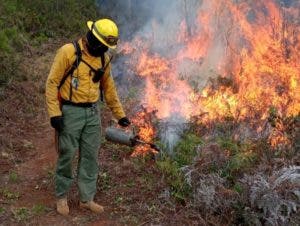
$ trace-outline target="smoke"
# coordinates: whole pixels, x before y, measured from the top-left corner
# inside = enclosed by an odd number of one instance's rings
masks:
[[[113,1],[103,0],[99,0],[98,5],[101,13],[106,17],[111,18],[116,21],[120,30],[120,36],[121,42],[128,42],[136,49],[132,55],[120,55],[113,64],[113,72],[121,96],[126,96],[135,85],[143,95],[147,92],[147,86],[138,81],[135,67],[139,60],[139,55],[143,52],[146,44],[150,54],[157,54],[172,63],[170,68],[173,72],[169,74],[171,83],[162,85],[164,87],[160,96],[166,102],[170,105],[169,107],[165,105],[170,113],[166,113],[167,117],[162,117],[161,125],[159,130],[161,139],[169,151],[171,152],[182,134],[186,124],[189,118],[181,113],[180,107],[185,105],[189,102],[188,95],[192,90],[182,90],[192,87],[196,90],[201,90],[206,86],[208,78],[218,75],[218,65],[225,52],[225,48],[224,37],[221,35],[210,38],[212,30],[219,27],[217,19],[211,24],[204,25],[199,22],[199,12],[203,12],[204,17],[213,12],[213,7],[210,1],[188,0],[149,0],[145,1],[131,0],[124,1],[119,0]],[[150,104],[142,94],[141,102],[146,107]],[[188,42],[195,42],[195,47],[187,47]],[[141,46],[136,40],[137,37],[143,41]],[[189,83],[188,86],[183,84],[179,86],[177,82],[182,83]],[[193,38],[199,36],[200,39],[191,41]],[[169,96],[165,93],[172,93],[175,95]],[[211,43],[206,42],[211,39]],[[185,108],[191,108],[190,105]],[[204,49],[206,45],[208,49]],[[202,57],[205,53],[206,57]]]
[[[187,127],[185,123],[186,119],[183,118],[177,115],[172,115],[172,116],[165,119],[160,122],[159,126],[161,142],[165,145],[164,149],[168,151],[168,154],[172,156],[174,148],[180,139],[183,134],[183,132],[186,128]]]
[[[238,8],[247,19],[246,23],[253,25],[258,23],[257,17],[261,16],[267,18],[269,13],[264,1],[236,0],[231,1],[205,0],[117,0],[113,1],[105,0],[98,0],[97,4],[101,13],[104,17],[112,18],[118,25],[120,32],[120,46],[129,45],[130,50],[122,51],[113,62],[113,73],[121,97],[126,97],[133,92],[141,98],[140,103],[152,110],[157,110],[163,126],[160,130],[161,138],[170,151],[176,145],[190,117],[201,113],[201,106],[196,110],[190,100],[190,93],[200,93],[207,85],[210,78],[219,77],[226,77],[234,79],[232,75],[233,68],[238,68],[240,62],[241,50],[248,50],[252,49],[251,42],[243,37],[241,25],[232,16],[232,12],[228,7],[227,3]],[[137,68],[144,53],[150,60],[158,56],[156,63],[152,64],[152,70],[146,75],[141,75]],[[297,0],[274,0],[279,7],[286,8],[300,6]],[[160,71],[158,63],[164,60],[169,63],[164,64],[167,69]],[[243,10],[242,3],[249,5],[249,11]],[[143,69],[148,65],[143,65],[139,67]],[[155,90],[149,91],[149,87]],[[158,105],[153,100],[160,103]]]

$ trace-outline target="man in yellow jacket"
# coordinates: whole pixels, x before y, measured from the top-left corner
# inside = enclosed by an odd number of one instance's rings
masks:
[[[98,105],[97,103],[100,95],[100,86],[104,94],[105,100],[120,125],[125,127],[131,124],[126,116],[119,100],[111,73],[111,69],[110,60],[106,52],[110,48],[116,48],[118,39],[118,29],[115,23],[108,19],[101,19],[95,22],[88,21],[87,25],[89,29],[86,36],[82,38],[76,43],[70,43],[63,46],[58,50],[49,74],[46,85],[46,100],[51,124],[58,134],[58,143],[59,153],[55,178],[55,191],[57,199],[57,210],[61,215],[69,215],[69,209],[67,201],[67,194],[73,181],[72,168],[72,161],[77,150],[79,150],[78,175],[78,185],[80,197],[80,207],[89,209],[95,212],[99,213],[103,212],[103,207],[93,201],[96,191],[96,185],[98,173],[98,151],[100,147],[100,121]]]

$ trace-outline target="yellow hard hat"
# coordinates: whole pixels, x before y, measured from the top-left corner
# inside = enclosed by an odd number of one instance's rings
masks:
[[[115,49],[117,45],[118,37],[118,28],[116,24],[111,20],[107,19],[101,19],[94,22],[92,21],[88,21],[87,24],[88,27],[92,32],[97,39],[105,45],[110,48]]]

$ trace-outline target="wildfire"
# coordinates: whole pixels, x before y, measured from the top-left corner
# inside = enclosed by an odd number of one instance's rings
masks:
[[[154,137],[155,133],[154,129],[151,123],[151,119],[147,118],[148,117],[147,112],[143,111],[140,111],[133,120],[133,123],[139,128],[138,135],[141,139],[147,142],[152,142],[152,138]],[[147,146],[141,145],[143,146],[138,146],[136,147],[134,152],[133,152],[132,156],[143,155],[149,152],[149,147]]]
[[[254,1],[204,0],[199,10],[197,20],[191,25],[193,33],[189,34],[186,20],[181,21],[175,40],[177,49],[172,49],[173,55],[161,55],[157,52],[150,51],[149,44],[145,44],[149,49],[135,52],[131,57],[140,61],[131,63],[137,73],[145,79],[144,103],[147,112],[156,111],[156,116],[161,119],[170,117],[177,114],[189,120],[193,116],[207,112],[203,118],[203,122],[210,122],[216,120],[221,120],[229,115],[238,121],[249,119],[258,122],[267,119],[270,107],[274,107],[282,116],[297,116],[300,112],[300,63],[299,59],[300,43],[300,23],[293,20],[300,12],[299,8],[285,8],[278,5],[275,0],[266,1],[260,0]],[[191,62],[197,69],[197,74],[190,79],[189,72],[181,73],[180,66],[186,61]],[[218,76],[232,82],[230,84],[208,85],[208,78]],[[148,141],[154,134],[150,123],[146,127],[142,127],[140,135]],[[279,138],[276,134],[276,139],[270,138],[272,145],[287,141],[284,137]]]

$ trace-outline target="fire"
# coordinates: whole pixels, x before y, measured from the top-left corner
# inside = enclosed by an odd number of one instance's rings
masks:
[[[168,63],[162,58],[158,56],[154,56],[149,59],[147,53],[142,53],[139,60],[140,60],[137,66],[137,72],[138,72],[140,76],[147,76],[155,74],[161,74],[168,70]]]
[[[156,116],[161,119],[168,118],[177,114],[188,120],[193,116],[207,113],[203,118],[203,122],[211,122],[215,120],[221,120],[228,116],[233,117],[236,121],[251,120],[257,122],[260,129],[262,121],[267,120],[269,108],[274,107],[283,117],[295,116],[300,113],[300,63],[299,59],[300,45],[300,23],[294,22],[300,12],[299,8],[283,8],[274,0],[266,1],[260,0],[254,1],[204,0],[199,10],[197,19],[192,26],[192,34],[188,32],[187,23],[184,19],[178,27],[179,29],[175,38],[176,48],[171,50],[173,54],[162,54],[150,50],[151,44],[139,43],[141,51],[137,51],[131,55],[132,59],[138,59],[138,62],[130,62],[137,74],[145,80],[145,85],[143,103],[146,108],[147,112],[156,111]],[[180,70],[184,62],[189,62],[196,67],[196,75],[191,78],[188,73]],[[208,83],[208,77],[218,77],[231,82],[227,84],[220,84],[216,86]],[[141,133],[144,139],[151,139],[154,134],[150,124]],[[271,133],[270,142],[274,145],[279,142],[286,142],[283,137],[274,139]],[[208,67],[213,67],[211,72]],[[154,27],[160,26],[156,23]]]
[[[134,125],[138,126],[139,130],[138,135],[142,140],[148,142],[152,142],[152,138],[155,136],[155,132],[153,127],[151,123],[151,119],[147,118],[148,116],[147,112],[143,111],[140,111],[133,120]],[[149,152],[149,147],[145,146],[141,145],[143,146],[138,146],[136,147],[134,152],[133,152],[132,156],[143,155],[144,155]]]

